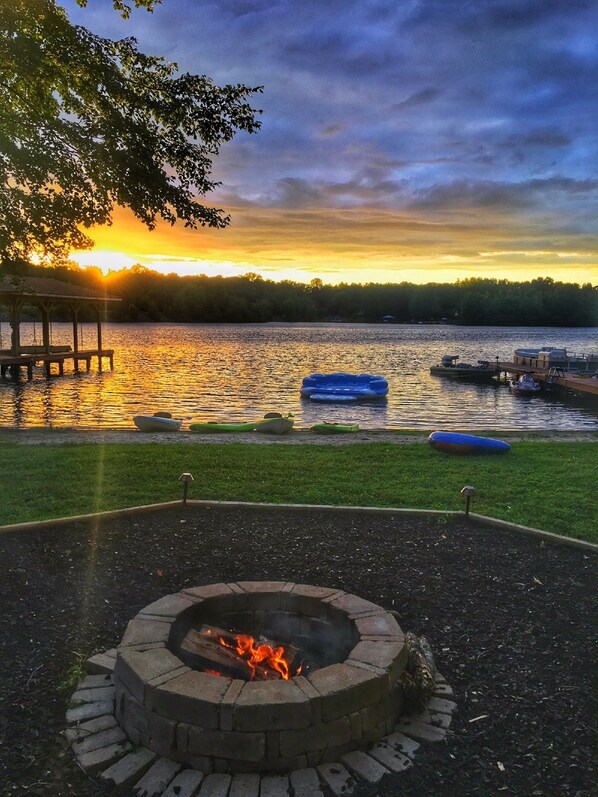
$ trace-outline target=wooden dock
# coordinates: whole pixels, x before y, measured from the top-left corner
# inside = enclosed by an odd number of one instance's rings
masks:
[[[511,362],[497,362],[499,370],[503,374],[506,381],[506,373],[520,374],[531,373],[534,379],[547,385],[554,386],[586,395],[593,395],[598,396],[598,378],[589,372],[569,371],[554,367],[547,369],[532,367]]]
[[[29,382],[33,379],[33,367],[42,363],[47,377],[52,376],[52,364],[58,365],[58,374],[62,375],[64,371],[64,363],[72,360],[75,373],[79,371],[81,362],[85,363],[86,371],[90,371],[92,358],[97,358],[99,372],[103,371],[103,360],[108,359],[110,370],[114,369],[114,349],[92,349],[86,350],[51,352],[41,352],[29,354],[14,355],[4,354],[0,355],[0,374],[3,378],[8,374],[14,379],[19,379],[22,368],[26,369]]]

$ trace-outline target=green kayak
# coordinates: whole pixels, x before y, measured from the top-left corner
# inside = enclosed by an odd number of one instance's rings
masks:
[[[211,433],[228,432],[242,432],[253,431],[256,425],[255,422],[235,423],[204,422],[190,424],[189,429],[193,432]]]
[[[310,427],[310,431],[326,434],[346,433],[359,431],[359,424],[345,424],[324,422],[316,424]]]

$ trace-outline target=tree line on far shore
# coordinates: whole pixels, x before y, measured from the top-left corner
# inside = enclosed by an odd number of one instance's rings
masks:
[[[452,284],[432,283],[421,285],[404,282],[397,284],[350,284],[328,285],[315,278],[309,285],[288,281],[275,282],[251,273],[238,277],[223,277],[164,275],[141,266],[110,272],[106,277],[96,268],[43,267],[23,265],[17,268],[1,267],[5,275],[8,270],[25,275],[51,278],[79,284],[123,300],[109,307],[107,319],[120,322],[248,323],[282,322],[451,323],[464,325],[551,326],[598,326],[598,286],[559,282],[547,277],[521,282],[484,278],[468,278]]]

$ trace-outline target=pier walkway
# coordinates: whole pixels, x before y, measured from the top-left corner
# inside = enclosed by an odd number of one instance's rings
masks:
[[[588,371],[566,371],[559,367],[545,368],[540,368],[527,365],[498,361],[497,366],[500,372],[504,374],[505,381],[507,373],[520,374],[530,372],[535,380],[553,386],[587,395],[593,395],[598,396],[598,376]]]
[[[19,378],[21,369],[26,369],[29,382],[33,379],[33,367],[42,363],[47,377],[52,375],[51,364],[57,364],[59,375],[64,374],[64,361],[73,361],[73,371],[78,372],[80,368],[79,363],[84,362],[88,373],[91,369],[91,361],[93,357],[97,357],[98,363],[98,369],[101,373],[103,369],[102,359],[108,359],[110,370],[114,369],[114,349],[94,349],[63,352],[51,352],[47,353],[14,355],[10,354],[0,354],[0,375],[4,378],[7,374],[16,379]]]

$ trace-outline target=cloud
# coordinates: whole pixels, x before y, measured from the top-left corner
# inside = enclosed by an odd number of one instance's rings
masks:
[[[565,177],[555,177],[544,179],[534,179],[517,183],[501,183],[489,181],[468,182],[464,181],[456,181],[446,184],[432,186],[415,192],[414,201],[410,203],[410,207],[420,209],[483,208],[498,211],[510,211],[531,210],[551,207],[553,202],[563,198],[567,199],[584,197],[584,202],[589,198],[598,199],[598,180],[576,180]]]
[[[512,134],[502,142],[497,143],[497,147],[510,148],[519,148],[523,147],[527,148],[544,147],[552,149],[556,149],[569,146],[572,142],[572,139],[561,131],[554,128],[540,128],[518,135]]]
[[[483,13],[486,20],[493,27],[497,26],[509,30],[524,28],[537,25],[547,19],[566,16],[576,11],[585,11],[591,8],[592,0],[552,0],[548,2],[544,0],[527,0],[524,4],[518,0],[509,0],[509,2],[495,3],[490,5]]]
[[[441,93],[438,89],[428,87],[412,94],[404,100],[392,106],[392,110],[396,111],[405,109],[430,103],[436,99]]]
[[[390,263],[395,256],[448,263],[445,257],[468,258],[469,268],[479,253],[495,246],[502,251],[586,251],[597,232],[598,140],[595,135],[598,5],[594,0],[412,0],[393,4],[376,0],[225,0],[168,0],[151,14],[135,9],[129,24],[121,21],[107,0],[80,10],[73,0],[64,0],[72,17],[101,35],[137,36],[141,49],[175,59],[183,70],[214,76],[215,81],[264,85],[262,128],[256,136],[239,135],[225,145],[214,163],[214,178],[223,185],[201,201],[231,210],[233,227],[219,233],[205,229],[188,237],[176,228],[161,239],[161,247],[209,249],[215,262],[220,249],[244,262],[243,247],[272,266],[280,256],[286,263],[337,263]],[[558,263],[547,255],[543,263]]]
[[[348,124],[344,123],[331,123],[326,126],[322,129],[320,134],[322,138],[334,137],[339,135],[345,132],[349,128]]]

